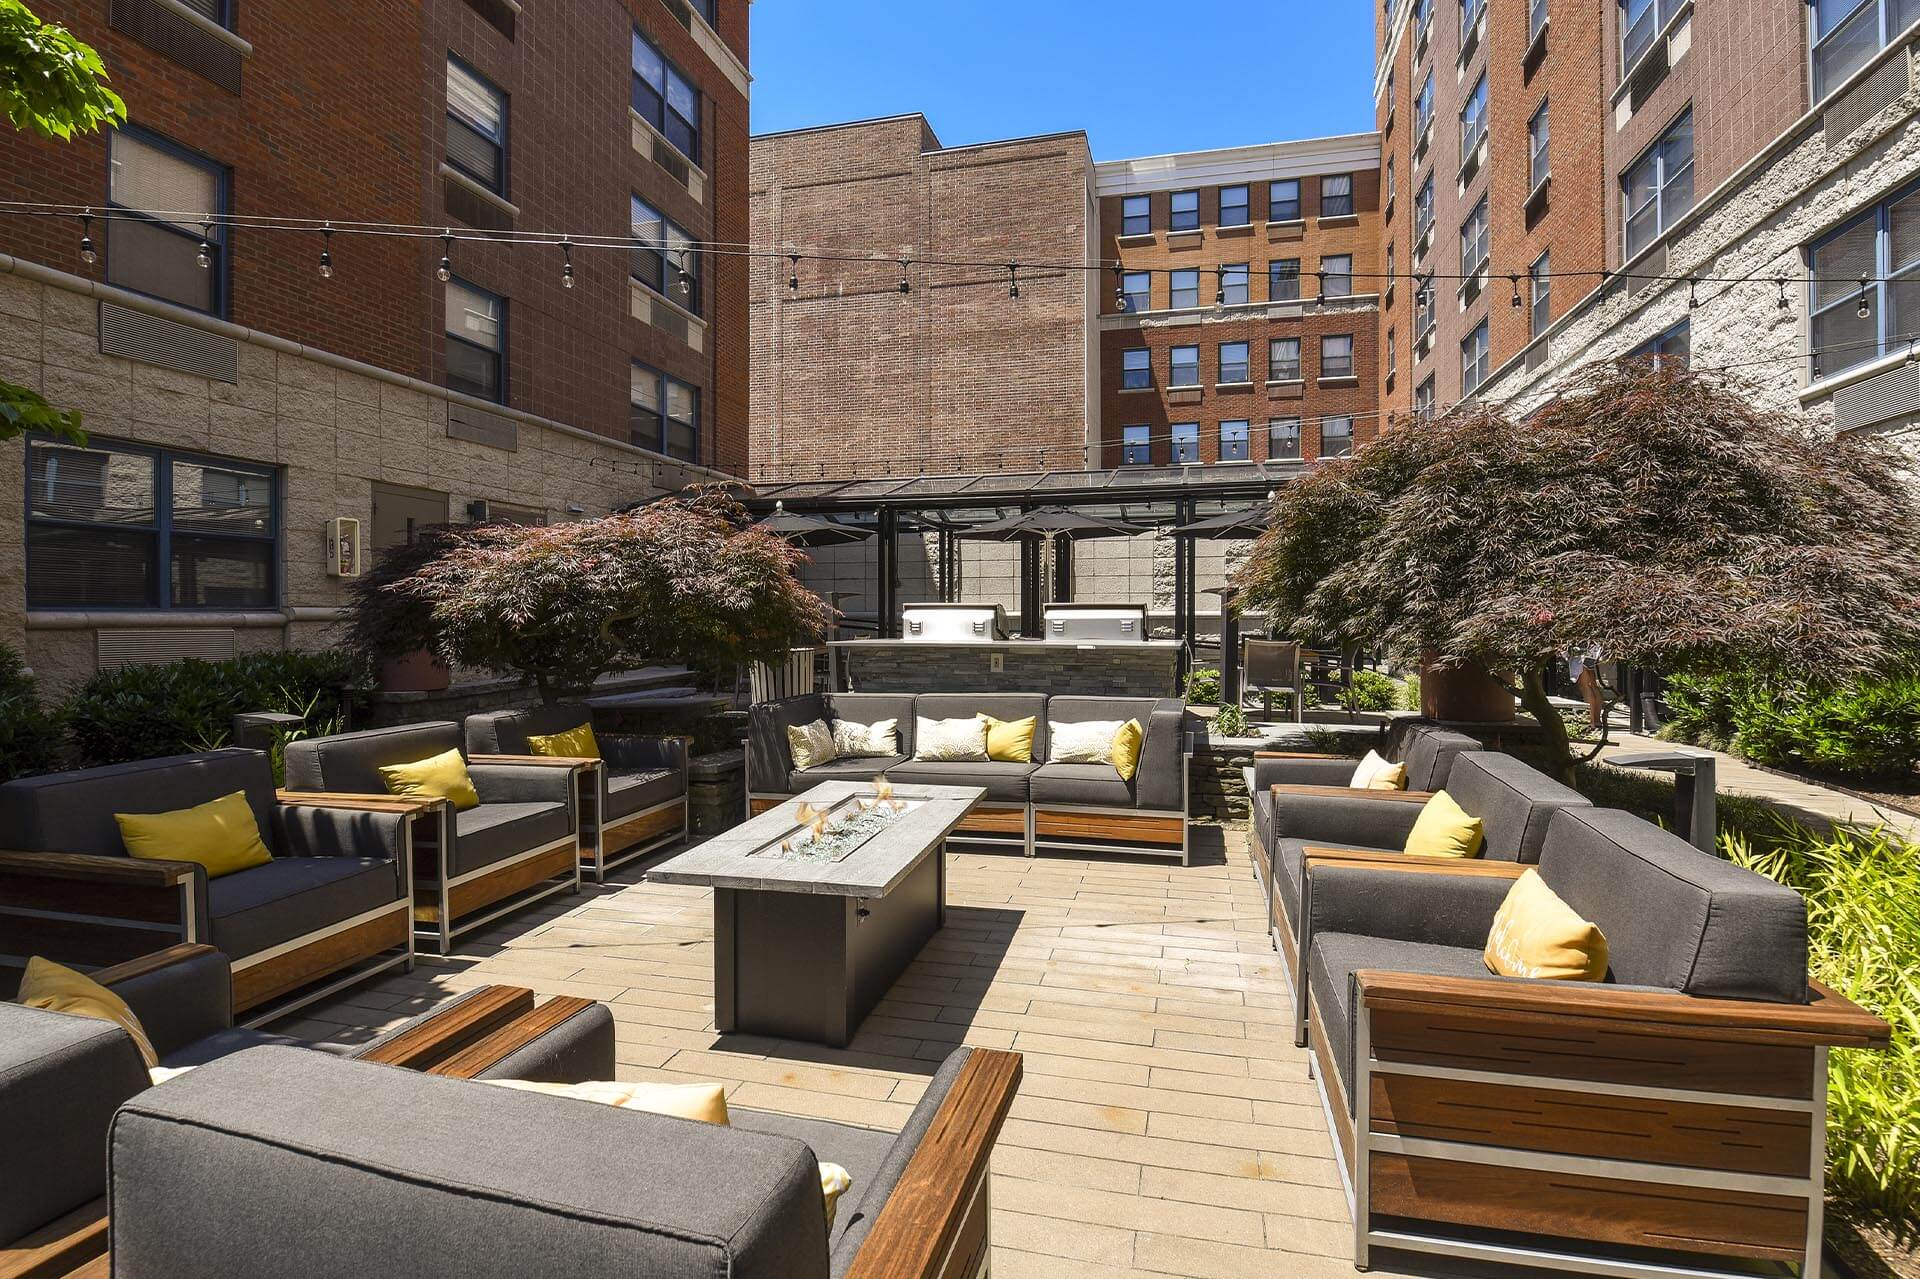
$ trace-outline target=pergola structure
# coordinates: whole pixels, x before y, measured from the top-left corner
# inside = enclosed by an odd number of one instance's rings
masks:
[[[757,515],[770,513],[778,503],[788,512],[870,522],[877,536],[877,623],[881,637],[898,637],[900,624],[899,540],[903,533],[947,532],[1043,506],[1061,507],[1153,527],[1181,526],[1218,513],[1263,502],[1272,490],[1305,474],[1305,462],[1246,462],[1165,467],[1131,466],[1100,470],[1066,470],[803,480],[756,484],[744,504]],[[1175,638],[1191,641],[1196,629],[1194,535],[1177,534],[1175,552]],[[1037,635],[1042,593],[1042,550],[1037,540],[1021,542],[1020,607],[1023,630]],[[1054,597],[1065,598],[1071,593],[1072,543],[1064,541],[1055,561]],[[959,552],[954,538],[941,539],[940,581],[943,594],[951,594]]]

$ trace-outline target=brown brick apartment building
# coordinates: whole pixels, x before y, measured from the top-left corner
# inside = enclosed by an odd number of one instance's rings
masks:
[[[1082,466],[1097,436],[1097,374],[1091,322],[1101,281],[1098,274],[1071,268],[1094,257],[1092,166],[1085,135],[1077,132],[956,147],[943,147],[924,117],[916,114],[754,137],[751,166],[752,241],[798,257],[754,260],[751,296],[753,367],[752,479],[964,473]],[[1020,271],[1014,298],[1005,261],[1046,263]]]
[[[544,520],[609,509],[708,470],[743,472],[747,439],[747,274],[742,260],[673,251],[675,242],[747,240],[747,0],[604,0],[523,8],[506,0],[430,0],[410,5],[319,6],[280,0],[45,0],[35,8],[99,49],[131,115],[125,129],[60,145],[0,130],[3,198],[99,209],[90,229],[77,218],[0,217],[0,373],[86,415],[89,450],[32,441],[0,445],[0,465],[26,481],[0,486],[0,525],[24,531],[0,546],[0,638],[56,679],[151,656],[324,643],[346,595],[326,538],[333,520],[358,521],[366,553],[426,522],[489,516]],[[224,226],[222,219],[296,218],[446,228],[454,242],[423,239]],[[507,231],[633,237],[667,248],[575,250],[569,288],[562,249],[474,242]]]
[[[1117,264],[1102,293],[1100,324],[1100,461],[1105,466],[1306,458],[1343,454],[1375,433],[1377,400],[1380,180],[1377,138],[1368,134],[1102,163],[1096,166],[1101,260]]]

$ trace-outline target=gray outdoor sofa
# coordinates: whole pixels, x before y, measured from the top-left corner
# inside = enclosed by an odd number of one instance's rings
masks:
[[[451,949],[452,938],[552,893],[580,890],[580,871],[576,774],[586,767],[581,761],[563,761],[556,766],[497,756],[466,759],[480,804],[462,811],[436,801],[414,833],[414,936],[432,943],[443,955]],[[414,762],[463,747],[461,725],[438,720],[289,742],[285,752],[286,790],[310,795],[353,794],[391,799],[379,769],[383,766]]]
[[[1536,871],[1551,889],[1607,938],[1610,964],[1604,983],[1492,977],[1482,956],[1495,915],[1523,864],[1459,861],[1449,868],[1316,855],[1309,860],[1304,952],[1315,1067],[1354,1206],[1356,1266],[1365,1269],[1373,1247],[1444,1255],[1466,1264],[1538,1264],[1602,1274],[1752,1275],[1755,1263],[1786,1263],[1819,1274],[1828,1047],[1886,1044],[1887,1024],[1808,978],[1805,906],[1796,892],[1695,849],[1678,837],[1618,810],[1562,805],[1548,823]]]
[[[962,841],[1017,847],[1030,856],[1040,849],[1144,852],[1188,861],[1188,745],[1185,702],[1174,699],[992,693],[813,693],[753,706],[747,755],[750,811],[759,812],[824,781],[871,778],[879,773],[920,784],[980,786],[988,792],[954,834]],[[1006,720],[1036,717],[1032,762],[942,762],[913,760],[915,718],[950,719],[982,713]],[[887,718],[899,720],[900,754],[836,760],[807,769],[795,769],[784,729],[821,719],[868,723]],[[1055,723],[1137,719],[1145,733],[1136,775],[1128,782],[1110,765],[1047,763],[1050,728]]]
[[[391,1070],[284,1048],[260,1048],[227,1058],[125,1103],[110,1133],[114,1274],[121,1279],[251,1279],[280,1273],[334,1279],[403,1274],[426,1279],[520,1279],[534,1273],[585,1279],[718,1274],[737,1279],[838,1279],[864,1260],[874,1273],[928,1279],[977,1275],[986,1262],[989,1154],[1019,1079],[1018,1055],[963,1047],[945,1060],[899,1134],[732,1107],[729,1127]],[[816,1164],[823,1159],[844,1165],[854,1178],[828,1231]]]
[[[579,815],[582,869],[603,883],[608,869],[688,837],[687,741],[676,737],[649,737],[611,733],[596,735],[604,758],[579,772],[577,801]],[[528,737],[557,734],[593,724],[593,710],[585,703],[563,702],[475,714],[464,720],[465,747],[471,760],[500,755],[524,762],[541,758],[531,755]]]
[[[231,749],[202,754],[167,757],[19,779],[0,788],[0,917],[0,951],[21,964],[30,953],[81,965],[109,964],[154,951],[174,941],[211,943],[233,963],[235,1006],[259,1021],[378,972],[412,963],[410,848],[416,822],[427,820],[427,807],[386,797],[371,805],[349,796],[277,797],[270,760],[263,752]],[[187,862],[129,857],[113,814],[166,812],[194,806],[237,792],[245,793],[273,861],[210,880],[203,866]]]

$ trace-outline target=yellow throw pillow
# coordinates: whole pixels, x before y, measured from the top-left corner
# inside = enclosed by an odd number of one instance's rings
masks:
[[[564,1084],[498,1079],[480,1081],[497,1086],[569,1098],[728,1126],[729,1118],[722,1084],[691,1084],[683,1085],[613,1082],[591,1082]],[[823,1161],[818,1165],[828,1230],[832,1230],[838,1200],[853,1183],[845,1167]]]
[[[210,879],[271,862],[271,855],[263,841],[257,818],[244,793],[238,791],[191,808],[151,814],[114,813],[127,852],[135,858],[197,862],[205,868]]]
[[[598,759],[603,758],[590,722],[563,732],[547,735],[531,735],[527,738],[530,754],[538,756]]]
[[[1002,721],[982,712],[979,718],[985,723],[987,731],[987,751],[989,760],[1004,762],[1031,762],[1033,740],[1037,725],[1037,715],[1011,721]]]
[[[1128,719],[1115,733],[1110,750],[1111,762],[1123,780],[1131,781],[1136,774],[1145,731],[1136,719]]]
[[[110,990],[75,970],[36,956],[29,958],[17,996],[17,1002],[26,1007],[103,1020],[118,1025],[130,1035],[146,1066],[151,1070],[159,1066],[159,1059],[138,1019],[126,1003]]]
[[[802,770],[832,761],[837,757],[833,733],[829,722],[823,719],[804,724],[786,726],[785,731],[795,768]]]
[[[1404,850],[1405,854],[1434,857],[1469,858],[1478,856],[1482,848],[1484,830],[1482,820],[1466,813],[1443,789],[1425,803],[1410,833]]]
[[[1545,882],[1531,866],[1513,884],[1495,917],[1482,958],[1491,972],[1508,977],[1590,981],[1604,980],[1609,961],[1608,942],[1597,926],[1579,916]]]
[[[448,800],[456,810],[464,811],[478,806],[480,801],[470,777],[466,763],[459,750],[454,748],[435,756],[410,763],[381,766],[379,771],[389,791],[397,795]]]
[[[1405,765],[1396,763],[1390,765],[1374,774],[1365,789],[1377,791],[1401,791],[1406,789],[1407,777]]]

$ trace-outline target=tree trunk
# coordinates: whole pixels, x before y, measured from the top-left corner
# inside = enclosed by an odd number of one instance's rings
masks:
[[[1569,739],[1564,722],[1549,698],[1546,682],[1551,663],[1542,661],[1527,669],[1523,676],[1519,699],[1522,706],[1540,725],[1545,769],[1565,784],[1572,785],[1574,776],[1574,763]]]

